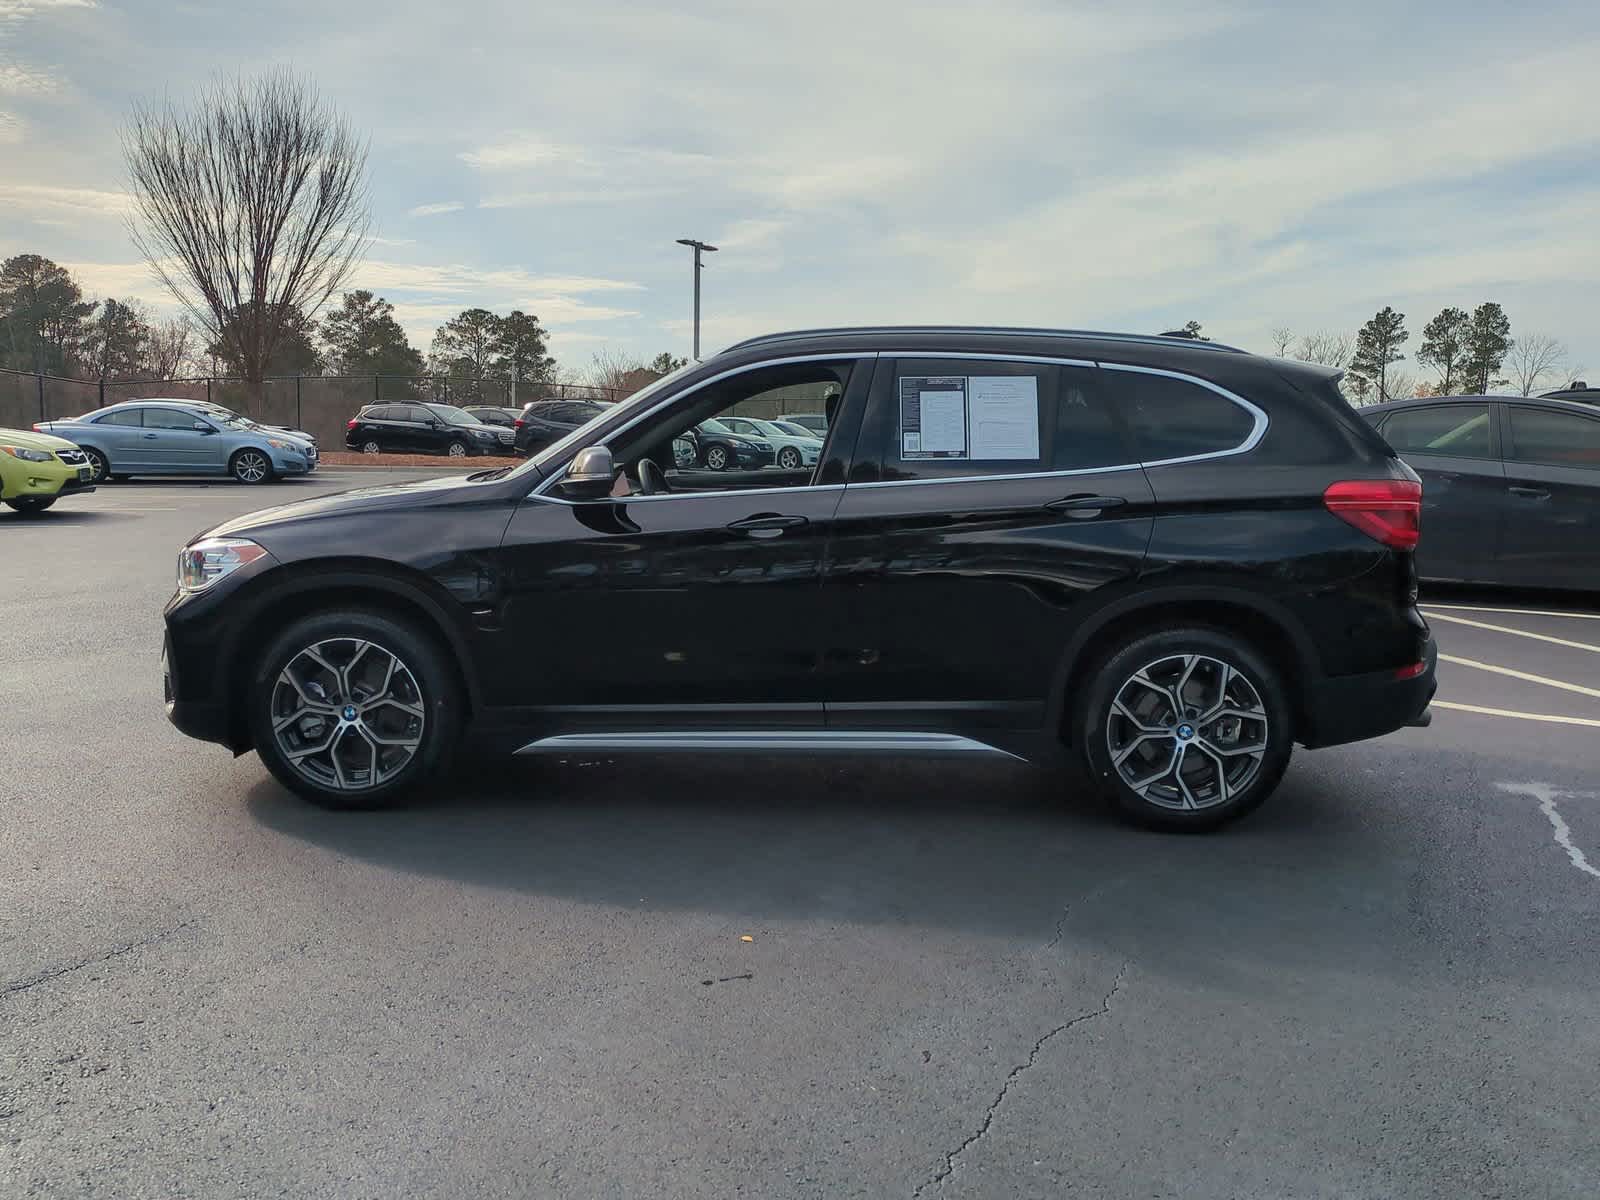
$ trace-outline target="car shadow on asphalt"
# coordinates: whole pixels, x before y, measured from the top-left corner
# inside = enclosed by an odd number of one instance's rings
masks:
[[[372,813],[328,812],[306,804],[267,778],[252,788],[246,800],[252,817],[271,830],[386,869],[603,905],[736,914],[740,920],[791,919],[937,926],[1058,942],[1063,916],[1085,897],[1124,910],[1172,907],[1195,917],[1213,904],[1267,915],[1282,907],[1274,892],[1316,889],[1315,874],[1329,870],[1331,844],[1367,836],[1345,807],[1312,791],[1283,799],[1214,837],[1164,836],[1122,824],[1072,776],[1020,766],[768,758],[640,758],[478,767],[456,777],[447,795],[403,809]]]
[[[26,516],[10,512],[0,513],[0,525],[8,523],[21,527],[41,527],[55,525],[91,524],[100,521],[120,519],[136,519],[139,514],[114,510],[72,509],[64,510],[52,509],[44,512]]]

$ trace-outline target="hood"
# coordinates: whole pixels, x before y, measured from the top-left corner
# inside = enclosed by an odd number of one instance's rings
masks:
[[[51,452],[76,448],[75,443],[61,437],[49,434],[11,429],[0,429],[0,444]]]
[[[196,536],[249,535],[250,532],[344,514],[391,508],[401,508],[454,499],[464,490],[479,490],[483,483],[471,483],[461,476],[452,475],[438,478],[369,487],[319,496],[249,513],[223,523]]]

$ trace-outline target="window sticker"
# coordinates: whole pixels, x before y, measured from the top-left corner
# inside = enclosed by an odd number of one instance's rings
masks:
[[[913,376],[900,379],[900,446],[902,459],[964,459],[968,457],[968,379],[961,376]]]
[[[1036,376],[1015,376],[969,377],[967,381],[970,406],[970,457],[974,460],[1040,460],[1038,389]]]

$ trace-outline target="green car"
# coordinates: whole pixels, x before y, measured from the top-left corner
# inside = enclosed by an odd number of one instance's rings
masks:
[[[93,469],[87,456],[72,442],[54,435],[0,428],[0,500],[23,515],[40,513],[51,507],[60,496],[94,491]]]

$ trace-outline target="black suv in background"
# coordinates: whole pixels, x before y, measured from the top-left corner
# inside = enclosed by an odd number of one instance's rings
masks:
[[[514,438],[513,430],[483,423],[457,407],[440,403],[390,402],[365,406],[348,424],[345,441],[348,448],[368,453],[432,453],[453,456],[510,454]]]
[[[583,400],[547,400],[533,402],[526,406],[515,421],[515,447],[519,454],[531,454],[557,441],[603,412],[608,406],[596,402]]]
[[[751,339],[644,389],[575,438],[515,468],[325,496],[234,519],[198,536],[179,552],[179,589],[165,608],[167,710],[180,730],[242,752],[253,747],[282,784],[324,805],[376,807],[441,774],[469,726],[487,748],[526,755],[685,750],[1073,757],[1103,794],[1140,822],[1207,828],[1255,808],[1277,785],[1295,744],[1326,747],[1422,723],[1434,688],[1435,646],[1415,603],[1419,480],[1339,395],[1336,371],[1252,356],[1215,343],[1075,332],[922,327],[811,331]],[[815,468],[710,469],[674,458],[674,442],[720,412],[759,410],[797,387],[834,384],[827,439]]]

